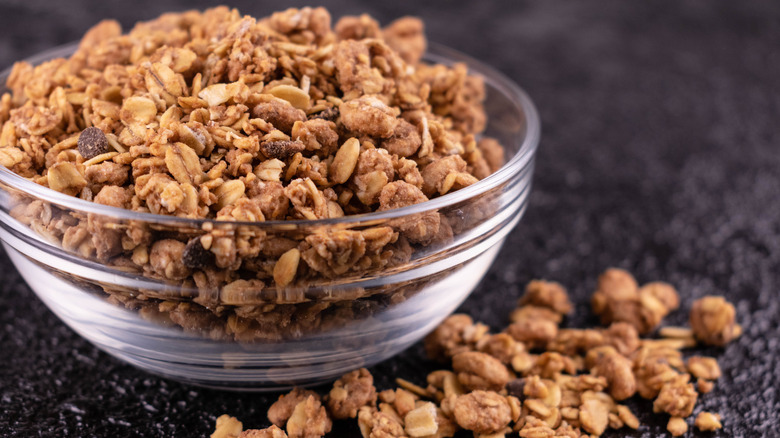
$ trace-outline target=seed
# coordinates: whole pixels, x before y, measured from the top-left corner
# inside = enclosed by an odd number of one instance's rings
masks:
[[[333,162],[331,163],[329,171],[331,175],[331,179],[338,184],[343,184],[349,179],[353,172],[358,161],[360,150],[360,142],[355,138],[350,138],[341,146],[335,155]]]

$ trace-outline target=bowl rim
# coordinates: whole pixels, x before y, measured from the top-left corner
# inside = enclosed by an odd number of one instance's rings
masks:
[[[0,181],[15,189],[44,201],[72,210],[125,220],[201,227],[225,224],[233,226],[247,225],[257,227],[290,227],[327,226],[379,222],[452,206],[483,194],[503,184],[522,172],[533,159],[538,148],[541,135],[541,124],[538,112],[532,100],[523,89],[501,72],[459,51],[431,41],[423,59],[447,65],[465,61],[469,72],[479,74],[491,86],[508,98],[525,119],[525,134],[518,150],[501,168],[487,177],[467,187],[421,203],[395,209],[333,218],[310,220],[278,220],[250,222],[219,220],[215,218],[188,218],[136,211],[100,204],[64,194],[38,184],[13,172],[0,164]],[[73,42],[41,52],[23,60],[34,65],[53,59],[71,55],[78,46],[79,42]],[[0,71],[0,92],[6,92],[5,82],[14,66]]]

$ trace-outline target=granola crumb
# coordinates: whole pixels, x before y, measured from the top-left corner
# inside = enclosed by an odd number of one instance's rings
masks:
[[[703,411],[698,414],[695,419],[695,425],[699,430],[704,431],[712,431],[717,430],[722,428],[721,418],[719,414]]]
[[[241,433],[238,438],[288,438],[288,435],[281,429],[274,425],[264,429],[254,429],[246,430]]]
[[[215,431],[209,436],[212,438],[236,438],[242,434],[243,424],[234,417],[224,414],[217,418],[216,422]]]

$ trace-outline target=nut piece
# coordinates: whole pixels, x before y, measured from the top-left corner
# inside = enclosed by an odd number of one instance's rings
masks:
[[[687,362],[687,368],[690,374],[699,379],[716,380],[721,377],[721,371],[716,359],[711,357],[691,356]]]
[[[297,248],[293,248],[284,253],[275,264],[273,270],[273,276],[277,286],[282,287],[286,286],[291,283],[295,276],[300,262],[300,252]]]
[[[290,103],[294,107],[298,109],[305,110],[310,106],[310,98],[308,94],[301,89],[297,87],[289,85],[278,85],[267,91],[268,93],[273,95]]]
[[[640,426],[640,422],[627,406],[622,405],[618,405],[617,408],[618,415],[621,421],[628,427],[635,430]]]
[[[724,346],[741,334],[741,327],[735,322],[735,310],[733,305],[720,296],[706,296],[695,301],[692,306],[690,314],[690,323],[696,338],[706,344],[718,346]]]
[[[360,142],[355,138],[350,138],[342,145],[336,153],[332,163],[330,164],[329,171],[332,181],[338,184],[342,184],[348,181],[354,170],[357,164],[360,152]]]
[[[438,430],[436,406],[433,403],[427,402],[412,410],[407,413],[404,418],[405,430],[410,437],[423,437],[435,434]]]
[[[695,421],[695,425],[699,430],[704,431],[712,431],[717,430],[722,428],[721,418],[719,414],[712,413],[704,411],[699,413],[696,417]]]
[[[280,427],[284,427],[288,420],[291,416],[295,408],[299,403],[304,402],[307,398],[311,396],[319,398],[319,396],[313,391],[297,388],[295,388],[287,394],[280,396],[278,400],[272,404],[268,410],[267,417],[273,424]]]
[[[684,418],[676,417],[671,417],[667,425],[667,429],[673,437],[680,436],[685,434],[688,430],[688,426]]]
[[[500,391],[511,380],[511,376],[507,368],[497,359],[484,353],[476,352],[464,352],[458,354],[453,357],[452,367],[457,375],[459,383],[470,389],[475,390],[479,389]]]
[[[406,436],[404,429],[400,422],[399,418],[364,405],[359,411],[358,418],[358,424],[361,434],[365,438],[400,438]]]
[[[108,141],[102,130],[96,127],[88,127],[80,133],[77,143],[77,147],[79,152],[85,160],[87,160],[111,151]]]
[[[600,435],[605,431],[608,424],[608,417],[609,411],[608,406],[598,399],[593,398],[585,401],[580,407],[579,419],[583,428],[588,432],[595,435]]]
[[[234,417],[224,414],[217,418],[215,430],[210,436],[212,438],[236,438],[242,434],[243,424]]]
[[[478,434],[487,434],[500,432],[511,422],[511,409],[506,399],[500,395],[494,392],[477,390],[465,395],[460,396],[456,398],[453,414],[458,425],[465,429],[470,430]]]
[[[364,406],[374,405],[377,398],[376,390],[373,384],[373,377],[367,369],[363,368],[346,374],[336,381],[326,400],[326,404],[329,412],[334,419],[338,419],[355,418],[360,408]]]
[[[558,331],[558,325],[553,321],[545,319],[537,319],[525,318],[511,324],[505,331],[516,340],[525,344],[529,349],[544,348],[548,343],[556,338]]]

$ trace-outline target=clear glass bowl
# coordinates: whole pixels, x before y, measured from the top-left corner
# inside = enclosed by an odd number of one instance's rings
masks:
[[[486,86],[487,135],[498,139],[506,149],[507,163],[497,172],[471,186],[421,204],[383,212],[314,221],[225,222],[185,219],[123,210],[70,197],[31,182],[0,166],[0,240],[13,263],[39,298],[67,325],[99,348],[146,371],[178,380],[211,387],[250,390],[272,390],[327,381],[357,367],[372,365],[409,347],[438,325],[472,292],[493,262],[506,237],[522,217],[526,207],[540,131],[539,117],[529,97],[509,79],[479,62],[450,49],[432,44],[425,60],[441,63],[466,62],[471,72],[484,76]],[[96,259],[78,243],[83,241],[109,239],[132,233],[145,233],[154,239],[167,238],[186,242],[195,236],[261,236],[299,241],[313,234],[346,230],[360,232],[386,226],[399,231],[405,224],[437,217],[452,230],[427,246],[393,243],[394,255],[379,269],[356,271],[325,280],[279,288],[250,283],[227,286],[202,274],[198,284],[190,278],[174,284],[124,263]],[[28,59],[33,64],[72,53],[76,45],[67,45]],[[270,261],[261,256],[246,269],[267,269]],[[0,82],[4,84],[9,72],[0,73]]]

